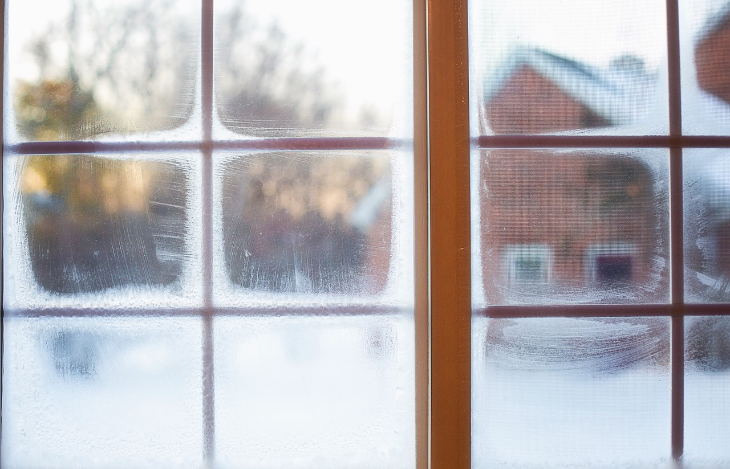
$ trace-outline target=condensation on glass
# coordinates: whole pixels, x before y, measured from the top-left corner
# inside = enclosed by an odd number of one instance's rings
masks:
[[[72,140],[94,138],[117,139],[195,139],[200,137],[199,112],[195,113],[198,71],[200,31],[200,6],[196,0],[175,0],[152,2],[133,1],[116,3],[99,0],[62,0],[50,2],[31,0],[8,2],[7,40],[8,44],[5,136],[6,142]],[[173,128],[176,132],[152,133]]]
[[[472,178],[479,189],[471,189],[480,209],[473,211],[474,261],[477,295],[486,304],[611,303],[668,302],[668,156],[666,150],[558,150],[494,149],[475,151]]]
[[[403,26],[412,23],[412,3],[403,1],[376,0],[364,3],[321,0],[302,2],[286,0],[222,0],[216,3],[216,78],[217,134],[220,138],[318,136],[351,136],[408,137],[412,135],[412,40],[410,29]]]
[[[616,133],[638,135],[667,134],[666,70],[662,66],[666,52],[666,14],[663,0],[618,1],[586,3],[580,0],[560,1],[537,1],[533,0],[501,1],[484,0],[470,3],[469,16],[472,134],[522,134],[576,132],[606,135]]]
[[[472,325],[472,467],[536,468],[593,467],[666,467],[669,450],[670,396],[669,363],[669,320],[665,318],[567,318],[493,319],[474,317]]]
[[[404,0],[352,5],[339,2],[215,1],[215,43],[203,53],[199,0],[130,1],[70,0],[48,2],[11,0],[9,4],[3,171],[3,355],[2,466],[23,468],[230,467],[415,466],[415,348],[414,325],[412,3]],[[212,141],[203,143],[204,133],[203,122],[211,123]]]
[[[14,275],[5,277],[5,306],[13,309],[72,306],[87,307],[111,306],[113,299],[127,298],[126,307],[165,307],[199,298],[201,287],[197,286],[200,234],[190,228],[199,223],[200,209],[192,200],[201,195],[198,185],[198,155],[167,155],[156,154],[119,157],[96,155],[7,156],[4,162],[5,234],[4,264]]]
[[[730,151],[726,149],[685,149],[683,162],[684,212],[685,289],[687,301],[702,303],[727,302],[730,297]]]
[[[223,467],[413,467],[413,437],[415,429],[413,374],[414,348],[411,318],[405,316],[378,315],[361,317],[273,318],[224,317],[215,320],[217,460]]]
[[[2,467],[90,468],[161,467],[165,468],[202,466],[202,391],[200,379],[202,373],[201,322],[195,317],[159,318],[123,317],[112,318],[33,318],[13,317],[4,319]]]
[[[680,14],[682,108],[682,119],[683,133],[694,135],[730,135],[730,78],[726,71],[730,63],[730,6],[727,2],[708,0],[683,0],[679,2]]]
[[[350,151],[346,152],[288,152],[249,154],[218,154],[216,170],[221,183],[223,250],[227,277],[231,284],[244,289],[273,292],[352,294],[376,294],[384,289],[390,269],[393,206],[391,158],[402,158],[404,153],[380,151],[363,152]]]
[[[685,451],[683,459],[690,467],[723,467],[730,464],[730,449],[727,444],[727,437],[730,433],[730,394],[727,389],[730,384],[730,317],[699,316],[685,319]]]

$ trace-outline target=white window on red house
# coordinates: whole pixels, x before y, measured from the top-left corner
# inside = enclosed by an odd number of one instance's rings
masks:
[[[527,244],[510,246],[505,249],[503,258],[506,272],[508,276],[508,280],[510,284],[542,284],[550,282],[551,262],[551,250],[547,245],[539,244]]]
[[[636,268],[635,262],[637,249],[633,244],[627,243],[617,243],[605,245],[594,245],[589,248],[586,255],[586,277],[591,283],[600,284],[608,284],[615,285],[630,282],[633,278]]]

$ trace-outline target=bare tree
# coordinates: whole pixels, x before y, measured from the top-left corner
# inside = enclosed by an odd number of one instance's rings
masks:
[[[172,0],[100,7],[90,0],[75,0],[71,5],[67,16],[51,24],[43,34],[31,39],[25,49],[39,71],[39,80],[35,82],[21,82],[17,84],[15,98],[17,122],[21,134],[30,139],[77,139],[105,132],[131,132],[174,128],[187,120],[192,109],[197,60],[196,37],[198,26],[184,15],[177,13]]]
[[[218,24],[217,37],[217,94],[220,118],[223,124],[235,131],[258,135],[277,136],[286,135],[287,131],[305,128],[312,130],[324,128],[336,113],[340,102],[332,84],[327,82],[325,71],[303,45],[290,41],[276,23],[261,27],[239,5],[223,16]]]
[[[197,75],[199,26],[176,10],[173,0],[101,7],[90,0],[75,0],[67,17],[51,25],[46,34],[33,38],[26,48],[40,72],[40,80],[15,84],[15,115],[20,134],[31,140],[80,139],[106,132],[121,133],[171,129],[185,123],[192,111]],[[31,259],[37,281],[48,290],[61,293],[101,290],[126,284],[172,284],[178,279],[184,261],[187,177],[177,166],[70,156],[27,158],[21,178]],[[232,166],[225,181],[224,224],[226,259],[231,280],[249,289],[358,292],[368,233],[348,222],[348,216],[377,180],[388,177],[388,159],[343,155],[332,158],[302,158],[295,160],[271,155],[253,165]],[[218,16],[216,39],[216,101],[220,119],[229,129],[251,135],[278,136],[326,129],[341,107],[334,84],[328,82],[323,68],[302,44],[292,42],[276,24],[261,26],[240,5]],[[57,43],[64,45],[64,53],[57,53]],[[250,193],[257,183],[262,190]],[[263,171],[249,173],[262,165]]]

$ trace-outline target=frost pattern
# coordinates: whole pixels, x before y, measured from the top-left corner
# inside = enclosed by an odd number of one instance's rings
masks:
[[[472,455],[474,468],[500,467],[511,468],[589,467],[664,468],[670,454],[669,322],[666,318],[574,319],[563,318],[519,319],[491,319],[475,318],[472,323]]]

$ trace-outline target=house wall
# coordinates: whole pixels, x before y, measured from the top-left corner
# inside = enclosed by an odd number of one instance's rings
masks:
[[[489,127],[495,134],[527,134],[553,132],[603,126],[608,124],[607,122],[531,67],[525,65],[514,72],[504,85],[489,102],[486,109]]]
[[[730,18],[728,18],[695,46],[695,62],[698,81],[700,88],[720,98],[730,104],[730,69],[727,55],[730,50]]]
[[[510,287],[504,260],[505,248],[518,245],[546,245],[552,253],[550,283],[568,286],[594,288],[588,266],[587,254],[590,247],[622,244],[634,246],[631,284],[647,283],[651,278],[652,258],[656,246],[657,220],[651,172],[641,161],[630,155],[601,155],[586,153],[550,153],[543,150],[484,150],[482,161],[481,219],[484,284],[489,302],[500,302]]]
[[[554,153],[532,150],[484,150],[481,161],[481,211],[483,274],[486,295],[489,303],[500,303],[514,288],[508,275],[505,254],[516,246],[544,245],[550,253],[548,283],[573,288],[596,288],[590,267],[589,250],[601,246],[623,245],[633,247],[631,277],[631,284],[649,282],[657,227],[653,189],[653,178],[649,169],[637,159],[630,156],[603,156],[586,153]],[[531,67],[523,66],[516,71],[487,105],[488,124],[495,133],[529,134],[563,131],[609,125],[606,121]]]
[[[720,22],[695,45],[695,63],[697,80],[700,88],[730,104],[730,14],[726,14],[725,18]],[[711,215],[705,228],[709,235],[714,241],[714,249],[699,269],[719,280],[717,289],[723,296],[727,289],[726,285],[730,276],[730,221],[713,220]]]

